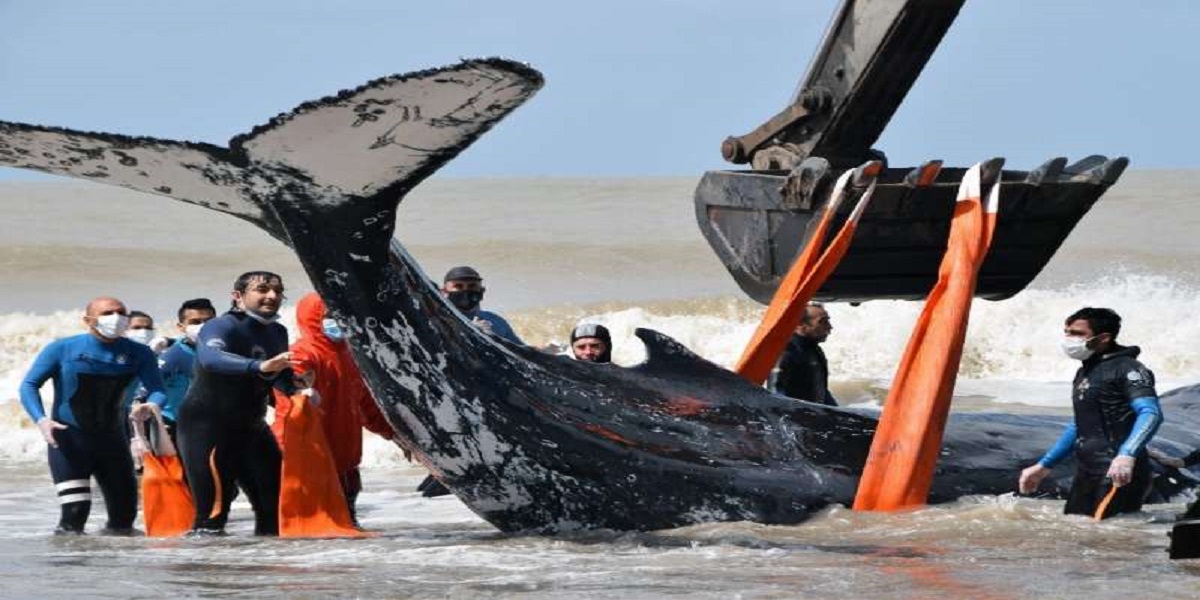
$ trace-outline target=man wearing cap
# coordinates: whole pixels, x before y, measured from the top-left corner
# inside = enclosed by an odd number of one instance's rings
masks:
[[[445,297],[481,330],[519,345],[525,345],[506,320],[498,314],[480,309],[480,303],[486,290],[482,283],[482,277],[474,268],[467,266],[459,266],[451,269],[446,273],[441,291]]]
[[[572,356],[577,360],[601,363],[611,363],[611,357],[612,347],[611,336],[607,328],[599,324],[583,323],[576,326],[571,332],[570,343]]]

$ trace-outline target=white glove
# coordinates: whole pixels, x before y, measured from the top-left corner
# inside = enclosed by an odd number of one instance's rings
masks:
[[[474,317],[472,322],[475,326],[479,328],[483,333],[490,335],[495,335],[491,322],[485,320],[478,317]]]
[[[315,388],[309,387],[300,391],[300,394],[309,398],[309,404],[315,407],[319,406],[321,402],[321,397]]]

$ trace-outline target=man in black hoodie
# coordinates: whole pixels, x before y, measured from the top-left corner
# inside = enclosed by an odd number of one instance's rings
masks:
[[[775,381],[775,392],[787,396],[816,403],[837,406],[837,402],[828,389],[828,366],[826,358],[819,345],[827,339],[833,329],[830,318],[823,305],[813,302],[805,308],[805,316],[797,327],[780,360]]]

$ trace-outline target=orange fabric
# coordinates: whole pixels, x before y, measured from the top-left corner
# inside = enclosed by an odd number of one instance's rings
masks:
[[[143,456],[143,470],[141,482],[141,489],[143,505],[143,515],[147,535],[151,537],[172,537],[182,535],[191,529],[194,516],[194,507],[190,492],[184,480],[182,464],[178,456],[156,456],[150,452]]]
[[[955,208],[947,249],[939,269],[939,279],[931,291],[911,336],[888,395],[855,498],[854,509],[888,511],[923,505],[926,501],[940,449],[952,393],[962,352],[977,275],[993,236],[996,219],[994,202],[986,211],[980,191],[978,164],[964,178]]]
[[[870,189],[859,199],[859,204],[826,249],[820,252],[837,206],[833,204],[827,207],[808,243],[794,262],[777,289],[759,325],[735,367],[735,371],[754,384],[759,385],[767,379],[803,316],[807,306],[843,258],[851,243],[857,226],[857,219],[868,203],[871,193]],[[852,173],[846,172],[832,193],[836,197]]]
[[[143,445],[148,450],[142,454],[143,468],[141,483],[143,517],[148,537],[172,537],[182,535],[191,529],[195,512],[192,498],[184,477],[184,469],[158,413],[149,426],[158,428],[158,448],[150,449],[148,442]],[[145,443],[140,427],[135,426],[135,435]]]
[[[292,368],[297,374],[312,373],[315,377],[314,387],[320,396],[320,421],[339,473],[354,469],[361,463],[363,432],[364,426],[387,439],[391,439],[392,431],[369,392],[357,367],[354,363],[347,344],[331,342],[323,333],[322,323],[327,309],[317,294],[309,293],[298,301],[296,315],[297,326],[301,334],[301,338],[290,346],[293,360],[299,362]],[[282,427],[272,427],[283,448]],[[277,414],[280,400],[287,401],[286,395],[276,392]]]
[[[284,413],[277,412],[276,422],[282,422],[283,437],[286,441],[283,451],[279,508],[279,535],[286,538],[309,537],[366,537],[365,533],[360,531],[353,525],[335,466],[333,457],[321,425],[321,418],[305,396],[297,395],[291,398]]]

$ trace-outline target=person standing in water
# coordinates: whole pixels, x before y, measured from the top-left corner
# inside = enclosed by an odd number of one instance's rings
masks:
[[[461,266],[450,269],[445,275],[441,290],[444,296],[465,316],[483,331],[519,345],[526,345],[501,315],[479,308],[486,290],[482,283],[482,277],[473,267]]]
[[[611,363],[612,347],[611,335],[608,329],[600,324],[584,323],[576,326],[572,331],[570,337],[570,345],[572,356],[577,360],[600,363]]]
[[[1068,358],[1083,361],[1074,378],[1072,400],[1074,417],[1054,446],[1035,464],[1022,471],[1018,481],[1020,493],[1032,493],[1051,472],[1051,468],[1073,451],[1078,465],[1064,510],[1066,514],[1094,515],[1106,495],[1116,489],[1101,518],[1140,510],[1150,486],[1152,475],[1146,448],[1162,421],[1153,373],[1137,360],[1140,350],[1137,346],[1122,346],[1117,343],[1122,321],[1118,313],[1106,308],[1083,308],[1066,318],[1062,348]]]
[[[173,443],[177,446],[177,424],[179,410],[192,381],[196,356],[196,343],[200,330],[204,323],[216,317],[216,309],[208,298],[199,298],[183,302],[177,312],[177,328],[183,336],[159,356],[160,371],[166,391],[167,399],[162,410],[165,425]]]
[[[278,312],[285,296],[281,276],[263,270],[243,273],[233,285],[231,310],[205,323],[197,335],[195,376],[178,413],[178,437],[181,455],[195,507],[193,534],[223,533],[236,490],[234,482],[241,483],[255,512],[255,535],[278,535],[281,452],[264,418],[273,387],[290,396],[308,386],[293,377],[286,329],[278,322]]]
[[[370,393],[353,359],[341,325],[327,313],[325,304],[317,293],[308,293],[297,303],[296,322],[302,336],[290,348],[294,369],[299,374],[313,374],[313,386],[320,400],[321,427],[325,435],[351,518],[357,526],[356,500],[362,488],[359,466],[361,461],[364,427],[387,440],[393,440],[394,433]]]
[[[20,396],[23,407],[36,424],[48,445],[49,465],[62,509],[56,534],[82,534],[91,509],[91,477],[95,478],[103,493],[108,518],[104,533],[132,535],[137,506],[137,485],[125,423],[128,410],[126,391],[137,378],[147,391],[148,400],[161,406],[166,397],[151,348],[124,337],[129,321],[128,310],[119,299],[100,296],[88,303],[83,320],[89,332],[54,341],[41,351],[21,383]],[[45,411],[39,390],[49,378],[54,382],[54,398],[49,415]],[[144,412],[135,409],[135,416],[141,417]]]
[[[775,382],[775,392],[790,397],[831,406],[837,406],[836,400],[828,389],[828,364],[824,353],[819,345],[825,342],[832,331],[831,320],[824,306],[818,303],[811,303],[805,307],[805,314],[790,340],[779,362],[778,371]]]

